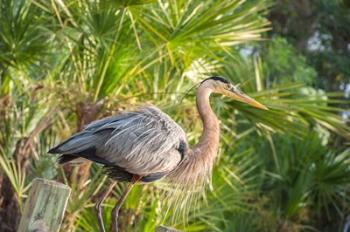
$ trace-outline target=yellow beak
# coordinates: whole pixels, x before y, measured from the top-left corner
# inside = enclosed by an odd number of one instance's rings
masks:
[[[257,108],[264,110],[268,110],[268,108],[262,104],[245,94],[244,93],[240,93],[232,91],[230,91],[229,96],[230,97],[237,101],[239,101],[245,103],[254,107]]]

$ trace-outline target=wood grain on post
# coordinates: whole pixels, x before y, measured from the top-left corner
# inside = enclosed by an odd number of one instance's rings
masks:
[[[180,232],[182,231],[176,230],[176,229],[164,226],[160,225],[162,226],[158,226],[155,231],[156,232]]]
[[[57,232],[60,227],[68,200],[71,191],[69,187],[61,183],[53,181],[42,179],[36,178],[33,182],[28,198],[25,203],[24,210],[17,232]]]

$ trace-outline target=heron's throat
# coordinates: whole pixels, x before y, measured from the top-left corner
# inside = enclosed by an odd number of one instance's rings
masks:
[[[210,105],[209,97],[212,92],[210,88],[202,86],[198,88],[196,101],[199,114],[202,121],[203,127],[203,131],[198,143],[193,149],[194,153],[199,153],[203,156],[210,156],[210,158],[215,158],[218,152],[219,142],[220,131],[219,122],[217,118]]]

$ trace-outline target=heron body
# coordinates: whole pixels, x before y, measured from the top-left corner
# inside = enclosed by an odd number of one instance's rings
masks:
[[[60,154],[59,163],[63,164],[81,157],[103,165],[110,177],[118,181],[126,181],[134,183],[138,181],[151,182],[163,178],[167,179],[171,183],[176,183],[182,185],[201,185],[210,177],[213,164],[218,152],[220,132],[219,121],[210,106],[209,98],[211,93],[219,93],[261,109],[267,109],[266,107],[246,95],[222,77],[211,77],[202,81],[197,90],[196,100],[198,112],[203,125],[203,131],[198,143],[190,148],[184,130],[166,114],[156,107],[148,106],[133,112],[125,112],[115,116],[106,118],[93,122],[80,131],[49,151],[51,153]],[[114,211],[117,218],[122,201]],[[125,199],[128,189],[121,199]],[[101,231],[104,231],[104,226],[100,225]],[[118,226],[114,225],[114,229],[116,232]]]
[[[180,126],[176,123],[166,114],[154,106],[148,106],[133,112],[125,112],[113,117],[106,118],[93,122],[85,127],[82,131],[75,134],[59,145],[48,152],[53,153],[57,153],[62,154],[59,159],[59,163],[63,164],[80,157],[84,158],[103,165],[106,169],[111,178],[121,181],[131,181],[133,175],[137,175],[142,177],[141,181],[148,182],[156,180],[165,176],[179,164],[185,155],[188,149],[188,145],[185,133]]]

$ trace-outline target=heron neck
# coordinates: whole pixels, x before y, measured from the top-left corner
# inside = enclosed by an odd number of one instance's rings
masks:
[[[195,152],[201,153],[201,155],[205,155],[213,157],[217,156],[218,150],[220,131],[219,122],[217,118],[210,105],[209,97],[212,92],[211,88],[201,86],[198,88],[196,100],[197,107],[203,126],[203,131],[198,143],[195,146],[193,150]]]
[[[213,164],[218,153],[219,137],[219,122],[216,116],[210,106],[209,98],[212,91],[209,87],[201,86],[198,88],[196,101],[198,110],[203,126],[203,131],[198,143],[191,149],[190,149],[188,154],[176,169],[172,173],[167,176],[169,180],[179,183],[183,186],[190,188],[205,187],[210,182]]]

